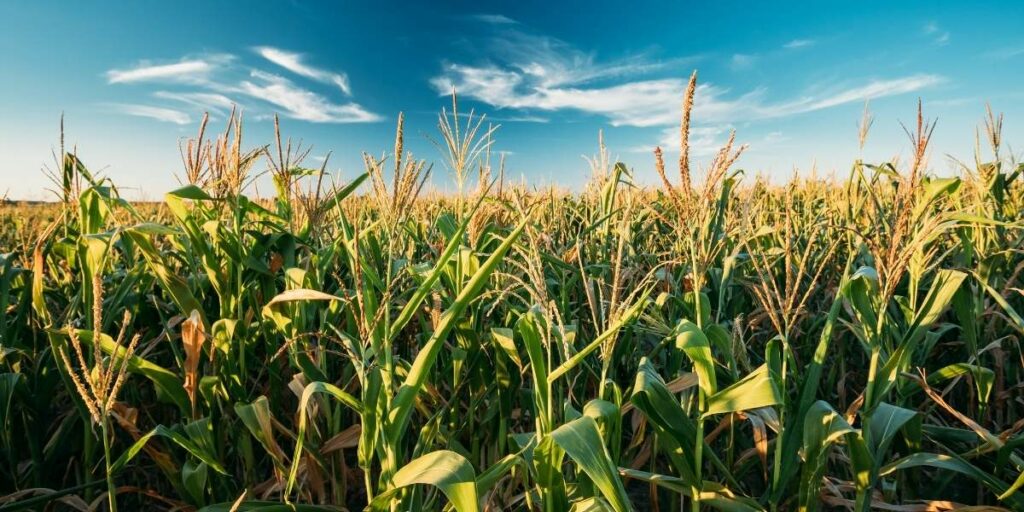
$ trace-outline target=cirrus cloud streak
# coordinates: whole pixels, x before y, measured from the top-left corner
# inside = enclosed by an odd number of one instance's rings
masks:
[[[174,63],[157,63],[143,61],[132,67],[108,70],[106,76],[109,84],[121,86],[156,84],[161,88],[149,94],[153,104],[110,105],[115,112],[182,124],[190,122],[188,111],[205,111],[224,116],[226,111],[244,102],[249,112],[261,117],[278,112],[290,118],[317,123],[357,123],[378,121],[383,118],[353,101],[339,101],[331,99],[329,94],[299,83],[292,79],[263,69],[256,65],[244,65],[237,56],[225,54],[186,57]],[[254,49],[265,60],[295,75],[298,80],[306,79],[319,83],[334,85],[346,96],[352,95],[346,74],[316,68],[306,64],[302,54],[265,46]]]

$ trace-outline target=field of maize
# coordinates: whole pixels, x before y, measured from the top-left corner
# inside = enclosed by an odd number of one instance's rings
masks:
[[[306,150],[282,137],[248,150],[236,115],[216,137],[200,132],[182,146],[182,185],[158,204],[129,202],[63,146],[51,171],[58,202],[0,208],[0,510],[319,511],[323,510],[740,511],[769,510],[1024,510],[1024,252],[1024,171],[1002,147],[1000,117],[989,113],[980,128],[978,155],[954,177],[936,177],[928,160],[932,127],[921,114],[907,128],[909,158],[876,164],[858,160],[836,178],[794,178],[781,186],[736,168],[743,147],[730,141],[706,167],[690,163],[688,137],[694,84],[691,79],[682,114],[680,160],[667,168],[660,150],[640,163],[660,176],[658,188],[636,185],[632,167],[611,161],[602,142],[585,189],[569,192],[510,183],[490,160],[494,131],[484,119],[446,108],[439,117],[439,145],[458,192],[441,196],[424,189],[432,167],[404,152],[401,116],[394,148],[380,157],[365,155],[365,173],[344,184],[302,165]],[[247,186],[265,167],[276,189],[272,199],[247,197]],[[864,116],[861,145],[871,122]]]

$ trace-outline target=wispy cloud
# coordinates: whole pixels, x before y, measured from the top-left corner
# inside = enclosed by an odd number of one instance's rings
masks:
[[[337,101],[283,76],[243,64],[233,55],[220,54],[199,58],[187,58],[171,64],[152,64],[144,62],[130,69],[116,69],[106,72],[110,84],[152,83],[160,85],[161,89],[153,92],[152,97],[156,101],[151,105],[110,105],[117,112],[182,124],[191,121],[186,112],[205,111],[223,115],[243,98],[249,113],[258,119],[268,117],[275,110],[290,118],[320,123],[353,123],[377,121],[383,118],[352,101]],[[346,96],[351,94],[347,78],[344,74],[321,69],[308,65],[301,54],[265,46],[254,49],[264,59],[297,75],[301,78],[337,86]]]
[[[110,104],[111,108],[116,111],[128,115],[149,118],[164,122],[168,122],[181,125],[187,124],[191,122],[191,118],[187,113],[177,110],[138,104]]]
[[[337,86],[347,95],[351,94],[348,78],[344,73],[331,72],[311,66],[303,62],[304,56],[299,53],[295,53],[272,47],[264,46],[253,49],[261,56],[271,62],[301,76],[325,83],[331,83]]]
[[[286,78],[254,69],[251,73],[252,80],[243,80],[235,90],[256,99],[260,99],[282,109],[292,118],[321,123],[350,123],[378,121],[382,118],[376,114],[372,113],[355,103],[340,104],[332,102],[320,95],[297,86]]]
[[[729,123],[703,126],[691,126],[688,141],[688,148],[691,155],[698,157],[704,157],[716,154],[733,128]],[[680,144],[680,132],[678,126],[669,126],[661,129],[657,146],[667,153],[678,153]],[[630,152],[639,153],[650,153],[656,147],[653,145],[641,145],[631,149]]]
[[[225,115],[226,111],[234,107],[239,106],[237,102],[222,94],[202,92],[182,92],[158,91],[152,94],[155,98],[174,101],[205,110],[212,111],[220,115]]]
[[[691,156],[702,157],[711,157],[719,152],[735,128],[732,124],[719,124],[715,125],[691,127],[688,142],[688,148]],[[743,142],[749,147],[747,152],[764,150],[789,140],[787,136],[779,131],[771,131],[752,141]],[[679,129],[675,126],[661,129],[658,145],[666,154],[678,154],[680,148]],[[651,153],[654,149],[655,145],[641,145],[631,149],[630,152],[637,153]]]
[[[110,84],[154,81],[196,83],[205,81],[210,73],[219,65],[231,59],[230,55],[216,55],[203,58],[184,59],[178,62],[166,64],[153,64],[147,61],[140,62],[136,66],[125,69],[114,69],[107,71],[106,76]]]
[[[528,33],[517,28],[502,30],[479,46],[491,63],[479,65],[445,63],[441,74],[432,78],[430,82],[439,94],[450,94],[454,88],[462,95],[498,108],[547,111],[576,110],[605,116],[615,125],[650,126],[662,124],[665,104],[676,105],[682,90],[678,79],[660,79],[636,80],[641,76],[687,66],[696,61],[698,57],[656,59],[647,54],[636,54],[613,60],[599,61],[597,57],[556,38]],[[616,85],[613,81],[632,80]]]
[[[777,117],[816,111],[847,103],[858,102],[867,99],[898,95],[916,91],[937,85],[943,82],[943,78],[937,75],[926,75],[925,74],[887,80],[873,80],[863,85],[840,90],[822,97],[808,97],[789,102],[766,106],[762,111],[765,117]]]
[[[634,82],[616,86],[596,88],[564,87],[551,87],[536,83],[519,72],[504,70],[492,67],[482,68],[452,64],[448,66],[444,75],[434,78],[431,82],[440,94],[450,93],[454,87],[462,96],[470,97],[497,108],[532,109],[551,111],[570,109],[603,115],[614,125],[649,126],[663,124],[662,115],[666,101],[678,103],[682,82],[675,79]]]
[[[679,104],[686,85],[686,77],[646,78],[641,75],[671,69],[656,61],[641,57],[623,61],[600,62],[594,55],[581,52],[557,39],[531,36],[513,29],[487,45],[488,61],[482,64],[446,63],[430,83],[440,95],[450,94],[453,88],[461,95],[500,109],[508,109],[528,115],[538,112],[572,111],[604,117],[613,126],[653,127],[661,129],[660,141],[668,151],[678,147]],[[944,79],[938,75],[919,74],[857,82],[825,82],[814,84],[802,94],[787,98],[771,98],[767,87],[759,87],[741,94],[707,81],[698,85],[693,115],[699,122],[691,127],[690,148],[695,156],[710,156],[720,148],[735,124],[802,114],[866,100],[914,92],[940,84]],[[755,142],[763,148],[783,140],[779,133]],[[736,55],[733,64],[752,65],[756,55]],[[811,43],[799,43],[793,47],[807,46]],[[648,152],[651,147],[634,148]]]
[[[782,48],[789,49],[796,49],[808,47],[813,46],[817,42],[811,39],[794,39],[784,44]]]
[[[519,23],[515,20],[502,14],[477,14],[469,16],[469,19],[486,23],[501,25],[510,25]]]
[[[573,86],[604,80],[647,74],[662,70],[693,64],[698,57],[687,57],[667,59],[657,59],[648,54],[639,53],[612,60],[598,61],[595,54],[583,51],[557,38],[529,33],[518,28],[509,27],[499,31],[495,36],[483,42],[482,49],[489,59],[502,63],[515,72],[544,87]]]
[[[678,105],[685,87],[684,78],[638,79],[638,75],[660,68],[659,63],[640,58],[627,62],[599,63],[592,55],[582,53],[555,39],[530,36],[516,31],[491,44],[499,51],[492,52],[494,62],[482,65],[449,63],[430,82],[440,95],[450,94],[454,88],[462,95],[498,108],[549,111],[571,110],[602,116],[615,126],[669,126],[678,122]],[[867,99],[906,93],[933,86],[943,81],[938,75],[919,74],[852,85],[818,84],[808,93],[794,99],[768,100],[768,89],[762,87],[737,96],[712,83],[703,83],[698,89],[695,116],[707,123],[721,123],[781,117],[818,110]]]
[[[922,31],[926,36],[930,37],[933,43],[940,46],[944,46],[948,44],[950,40],[950,34],[948,31],[944,30],[934,21],[930,21],[924,25]]]

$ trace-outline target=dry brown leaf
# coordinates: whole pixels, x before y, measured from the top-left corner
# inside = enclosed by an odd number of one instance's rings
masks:
[[[198,380],[198,368],[203,345],[206,339],[205,329],[199,311],[193,310],[187,320],[182,323],[182,341],[186,357],[184,387],[189,396],[194,415],[196,410],[196,392]]]

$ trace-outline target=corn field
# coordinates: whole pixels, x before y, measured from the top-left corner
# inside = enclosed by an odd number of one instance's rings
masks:
[[[219,135],[209,136],[205,118],[196,137],[182,144],[182,185],[157,205],[133,204],[63,147],[50,173],[59,199],[54,205],[0,205],[0,510],[318,511],[323,510],[739,511],[812,510],[1024,510],[1024,334],[1023,169],[1001,146],[1001,117],[988,113],[975,159],[955,177],[936,177],[929,162],[931,130],[921,111],[908,129],[910,158],[873,164],[858,159],[840,178],[794,178],[782,186],[744,172],[735,165],[744,148],[730,140],[707,166],[691,163],[688,139],[695,76],[684,101],[678,169],[658,149],[640,165],[658,172],[660,187],[635,184],[636,169],[613,161],[601,141],[588,183],[576,193],[507,182],[490,154],[496,132],[484,119],[446,108],[439,117],[443,172],[405,152],[401,116],[392,151],[364,156],[365,172],[344,184],[302,162],[309,151],[283,137],[247,150],[240,117],[232,115]],[[276,189],[272,199],[254,200],[245,190],[265,166]],[[427,190],[430,175],[453,175],[458,192],[442,195]]]

